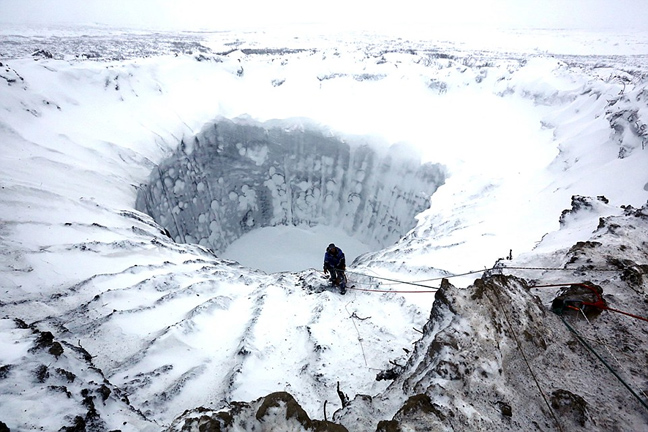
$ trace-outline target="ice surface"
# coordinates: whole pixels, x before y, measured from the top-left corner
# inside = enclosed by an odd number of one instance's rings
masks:
[[[339,228],[318,225],[313,227],[300,227],[282,226],[261,228],[249,232],[232,243],[221,255],[225,258],[235,260],[243,265],[269,272],[300,271],[312,268],[322,270],[324,251],[329,243],[333,242],[344,251],[347,262],[351,264],[355,258],[371,250],[370,247],[358,241]]]

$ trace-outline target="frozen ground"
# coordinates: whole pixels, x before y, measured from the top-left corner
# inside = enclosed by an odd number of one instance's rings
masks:
[[[374,278],[381,277],[437,287],[439,276],[486,269],[510,252],[526,266],[543,259],[551,266],[575,242],[589,240],[601,217],[622,214],[621,205],[643,206],[648,198],[646,85],[648,42],[645,34],[599,34],[547,31],[518,34],[437,35],[414,32],[399,38],[366,33],[298,35],[290,28],[278,33],[169,34],[93,28],[38,31],[4,27],[0,47],[0,221],[1,341],[0,418],[11,430],[56,429],[89,420],[88,395],[95,397],[98,429],[160,430],[185,410],[201,406],[217,410],[236,400],[250,401],[277,390],[289,391],[311,415],[319,417],[327,400],[330,412],[338,408],[337,381],[348,394],[382,395],[389,383],[374,380],[378,372],[406,362],[428,319],[433,297],[431,289]],[[356,218],[344,215],[344,235],[333,239],[324,223],[286,246],[296,252],[305,242],[318,245],[312,255],[281,256],[307,271],[269,275],[245,266],[262,267],[256,259],[243,265],[216,256],[205,246],[176,243],[151,218],[135,210],[136,196],[163,162],[218,118],[242,119],[265,127],[273,118],[299,126],[304,119],[342,142],[360,137],[379,152],[405,142],[423,162],[442,164],[448,179],[429,199],[430,208],[416,215],[409,231],[367,255],[351,270],[357,288],[388,291],[418,290],[424,293],[353,291],[343,297],[326,285],[319,272],[324,246],[333,240],[354,256],[349,237]],[[606,196],[610,204],[596,204],[558,232],[560,213],[571,205],[571,195]],[[274,255],[262,245],[276,244],[264,230],[246,234],[264,236],[245,246],[246,235],[233,244],[249,257]],[[382,405],[380,415],[391,418],[405,395],[392,392]],[[239,156],[257,163],[260,155],[241,147]],[[452,282],[466,287],[479,273]],[[183,212],[187,199],[164,216]],[[57,405],[64,400],[61,410],[45,411],[38,407]],[[544,235],[548,241],[533,249]]]

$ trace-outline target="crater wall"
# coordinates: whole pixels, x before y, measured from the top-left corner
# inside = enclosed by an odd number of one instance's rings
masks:
[[[423,163],[401,145],[383,149],[358,142],[350,142],[328,135],[314,127],[226,120],[222,119],[207,126],[192,139],[182,142],[174,154],[163,162],[151,173],[148,184],[141,186],[136,205],[138,210],[148,213],[179,242],[200,244],[220,252],[242,235],[257,228],[280,225],[313,226],[320,224],[338,227],[371,247],[382,248],[396,241],[416,224],[415,215],[429,207],[429,198],[446,179],[442,165]]]

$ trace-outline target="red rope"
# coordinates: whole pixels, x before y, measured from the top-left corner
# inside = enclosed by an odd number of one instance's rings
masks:
[[[622,314],[638,319],[648,322],[648,318],[643,317],[639,316],[626,312],[611,308],[610,308],[606,306],[604,309]]]
[[[394,293],[434,293],[438,290],[416,291],[408,291],[386,290],[364,289],[359,288],[349,287],[348,288],[348,289],[357,290],[355,291],[373,292]]]

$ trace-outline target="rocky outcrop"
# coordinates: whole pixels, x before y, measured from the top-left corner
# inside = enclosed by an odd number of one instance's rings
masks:
[[[561,257],[565,271],[545,272],[541,279],[528,279],[502,274],[481,278],[468,288],[455,288],[446,279],[437,294],[424,334],[404,369],[379,401],[362,406],[354,401],[335,415],[334,419],[350,429],[356,420],[377,410],[388,419],[374,422],[372,428],[365,424],[363,430],[392,431],[465,430],[469,431],[566,430],[638,430],[648,427],[647,343],[648,335],[645,309],[647,286],[645,264],[648,260],[648,226],[644,209],[625,208],[623,215],[603,218],[589,241],[576,244]],[[398,402],[391,417],[385,399]],[[570,212],[591,211],[591,206],[578,206]],[[634,312],[632,317],[618,312]],[[581,197],[578,202],[592,201]]]
[[[336,432],[347,432],[346,428],[338,424],[324,420],[312,420],[291,394],[284,392],[276,392],[249,403],[239,402],[230,403],[229,409],[215,411],[203,408],[187,411],[172,424],[168,431],[196,432],[201,431],[223,432],[244,430],[248,431],[257,430],[262,432],[271,431]]]

